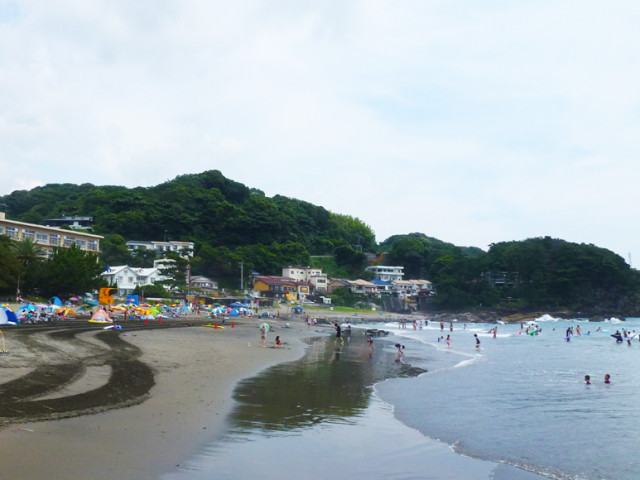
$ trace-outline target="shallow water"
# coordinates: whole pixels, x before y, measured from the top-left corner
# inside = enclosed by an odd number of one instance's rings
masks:
[[[237,405],[230,418],[231,430],[223,440],[207,446],[181,468],[164,479],[259,478],[334,478],[409,479],[528,480],[538,478],[613,479],[638,478],[635,456],[640,440],[640,422],[635,421],[640,409],[640,378],[634,373],[640,358],[640,343],[637,336],[631,346],[616,344],[609,334],[622,324],[580,322],[584,333],[591,329],[591,335],[564,341],[565,329],[576,321],[550,320],[538,322],[543,330],[538,336],[518,335],[520,325],[499,325],[497,339],[486,332],[493,325],[455,325],[453,333],[433,324],[422,330],[399,330],[395,323],[385,326],[397,335],[375,340],[375,351],[371,352],[362,332],[355,331],[350,343],[340,347],[333,338],[314,339],[304,359],[272,368],[238,385],[235,396]],[[395,362],[397,342],[405,344],[405,364]],[[435,341],[439,336],[450,334],[454,340],[451,346]],[[634,320],[623,325],[640,331],[640,321]],[[480,336],[482,349],[476,352],[473,333]],[[602,384],[604,373],[612,374],[612,385]],[[583,375],[590,374],[594,385],[584,386]],[[511,467],[516,464],[537,474]],[[594,332],[598,326],[611,332]]]
[[[399,382],[392,380],[379,385],[377,391],[381,398],[395,405],[395,414],[402,422],[428,435],[455,446],[457,451],[485,459],[522,465],[535,471],[562,478],[603,479],[637,479],[640,475],[636,452],[640,446],[640,378],[636,372],[640,366],[640,344],[637,335],[631,345],[617,344],[610,334],[623,327],[640,332],[640,323],[636,318],[624,323],[595,323],[548,319],[537,323],[543,328],[539,336],[519,335],[520,325],[499,325],[497,339],[486,333],[492,325],[468,325],[466,330],[456,326],[451,334],[454,340],[450,349],[434,340],[442,334],[436,324],[422,331],[401,331],[397,332],[437,351],[450,359],[420,378]],[[569,342],[565,341],[566,328],[579,325],[592,335],[573,336]],[[482,348],[479,353],[474,350],[474,333],[479,334]],[[602,380],[607,372],[612,376],[612,384],[606,386]],[[586,386],[583,377],[591,375],[592,385]],[[598,327],[608,332],[595,332]]]

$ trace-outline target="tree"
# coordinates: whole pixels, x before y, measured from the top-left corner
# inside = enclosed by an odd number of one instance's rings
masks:
[[[15,242],[11,245],[11,250],[18,262],[20,266],[18,273],[16,287],[16,297],[21,294],[20,285],[21,277],[24,275],[31,264],[38,261],[42,258],[43,249],[32,240],[28,238],[23,239],[23,240]]]
[[[0,291],[7,292],[15,285],[15,280],[20,269],[20,266],[13,253],[11,248],[13,241],[7,236],[0,235]]]
[[[331,295],[332,304],[339,306],[353,307],[361,299],[348,288],[346,287],[342,287],[336,289]]]
[[[163,262],[158,268],[161,275],[167,277],[167,278],[159,283],[171,289],[175,289],[179,291],[183,291],[187,285],[187,274],[189,266],[189,261],[186,259],[174,253],[169,253],[167,256],[167,261]]]
[[[142,286],[138,285],[134,288],[133,294],[139,295],[146,299],[147,298],[170,298],[170,294],[166,290],[161,284],[153,284],[151,285],[146,285]]]
[[[97,288],[100,282],[99,275],[102,270],[95,254],[81,250],[76,244],[68,248],[55,248],[52,257],[42,265],[41,280],[39,285],[44,295],[49,296],[57,295],[62,298],[67,298],[75,294],[82,294],[93,291]]]

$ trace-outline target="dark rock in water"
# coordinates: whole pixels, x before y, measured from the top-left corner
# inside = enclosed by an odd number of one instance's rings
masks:
[[[365,333],[366,333],[367,336],[377,337],[382,336],[388,336],[389,332],[384,330],[374,329],[367,329]]]

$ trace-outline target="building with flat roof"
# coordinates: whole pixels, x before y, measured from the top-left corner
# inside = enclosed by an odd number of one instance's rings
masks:
[[[7,219],[4,212],[0,212],[0,235],[5,235],[16,241],[20,241],[26,239],[31,239],[36,245],[40,246],[47,257],[51,255],[55,247],[62,247],[67,248],[73,245],[77,245],[80,249],[97,254],[100,254],[100,241],[104,237],[80,231],[60,229],[58,228],[16,221]]]
[[[84,230],[90,232],[92,231],[93,217],[89,216],[68,216],[63,214],[61,218],[50,218],[44,220],[46,226],[55,227],[61,227],[66,225],[75,230]]]
[[[131,251],[135,251],[136,249],[151,250],[161,253],[166,253],[171,252],[179,254],[186,253],[186,256],[191,257],[193,256],[194,246],[194,242],[174,241],[136,241],[132,240],[130,241],[126,241],[126,247]]]
[[[402,266],[389,266],[376,265],[367,267],[367,270],[373,272],[375,279],[382,280],[388,282],[392,282],[398,280],[402,280],[404,275],[403,271],[404,267]]]
[[[317,291],[327,292],[328,286],[328,278],[326,274],[322,273],[322,269],[320,268],[305,266],[287,266],[282,268],[282,277],[288,277],[293,278],[298,281],[311,283]]]

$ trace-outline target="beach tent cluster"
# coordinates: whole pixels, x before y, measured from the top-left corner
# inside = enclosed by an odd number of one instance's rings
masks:
[[[255,311],[248,306],[238,302],[234,302],[227,306],[222,305],[218,303],[215,303],[211,305],[205,305],[202,307],[207,313],[210,318],[224,317],[251,317],[255,315]]]
[[[75,319],[81,315],[88,317],[90,322],[97,323],[111,323],[113,315],[123,315],[130,319],[149,320],[177,318],[191,314],[194,310],[194,306],[179,303],[169,304],[156,303],[152,305],[144,303],[140,303],[137,295],[129,295],[124,302],[113,306],[107,309],[97,306],[97,302],[91,299],[80,297],[74,297],[64,302],[58,297],[51,297],[48,304],[40,303],[24,303],[16,312],[12,311],[8,304],[0,307],[0,324],[18,325],[22,323],[32,323],[53,318],[58,319]],[[228,305],[222,305],[218,303],[197,307],[202,311],[206,313],[209,318],[228,317],[252,317],[257,315],[250,306],[239,302],[235,302]]]

